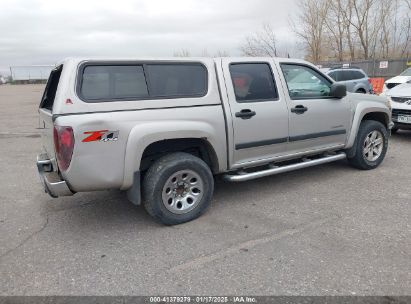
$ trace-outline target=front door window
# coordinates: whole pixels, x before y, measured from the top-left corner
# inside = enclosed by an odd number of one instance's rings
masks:
[[[295,100],[302,99],[307,99],[330,98],[330,92],[331,82],[319,73],[312,69],[306,66],[301,65],[287,64],[280,64],[288,87],[290,98]]]

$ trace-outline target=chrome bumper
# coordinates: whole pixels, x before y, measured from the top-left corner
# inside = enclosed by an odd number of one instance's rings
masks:
[[[36,161],[39,177],[41,182],[44,188],[45,192],[49,194],[50,196],[54,198],[62,196],[70,196],[74,194],[69,188],[66,182],[60,178],[57,172],[53,172],[53,168],[52,161],[48,158],[47,154],[39,154],[37,157],[37,163]]]

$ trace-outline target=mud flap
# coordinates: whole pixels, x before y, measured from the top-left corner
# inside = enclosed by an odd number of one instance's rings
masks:
[[[141,205],[141,193],[140,172],[138,171],[134,173],[133,184],[133,185],[128,191],[127,189],[127,194],[128,200],[134,204],[135,205]]]
[[[350,148],[346,150],[345,151],[345,152],[347,156],[347,158],[352,158],[356,154],[357,146],[357,140],[355,140],[354,145]]]

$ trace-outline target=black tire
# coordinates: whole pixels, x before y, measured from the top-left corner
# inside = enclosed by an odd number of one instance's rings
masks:
[[[355,92],[357,93],[366,94],[366,91],[363,89],[359,89]]]
[[[377,121],[370,120],[366,120],[361,123],[354,146],[356,144],[355,151],[356,151],[353,157],[348,157],[348,160],[351,165],[359,169],[364,170],[369,170],[377,168],[383,161],[387,151],[388,145],[388,132],[385,126],[381,123]],[[378,131],[382,136],[383,141],[382,142],[383,146],[378,158],[372,161],[368,160],[364,152],[364,148],[366,144],[366,137],[374,131]]]
[[[147,212],[158,221],[166,225],[175,225],[184,223],[196,219],[209,207],[212,197],[214,189],[214,181],[212,173],[208,165],[201,159],[190,154],[181,152],[165,155],[154,162],[145,175],[143,183],[143,203]],[[201,182],[201,198],[193,204],[193,209],[181,214],[177,214],[171,211],[171,204],[167,208],[163,199],[165,185],[170,182],[170,178],[175,174],[185,170],[192,172],[198,176]],[[177,207],[177,198],[174,198],[172,205]]]

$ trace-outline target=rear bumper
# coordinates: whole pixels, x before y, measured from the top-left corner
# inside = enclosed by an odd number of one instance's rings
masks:
[[[36,162],[40,180],[44,188],[45,192],[49,194],[50,196],[54,198],[62,196],[70,196],[74,194],[69,188],[66,182],[60,178],[57,172],[53,172],[53,168],[52,161],[48,158],[47,154],[39,154],[37,157],[37,162]]]

